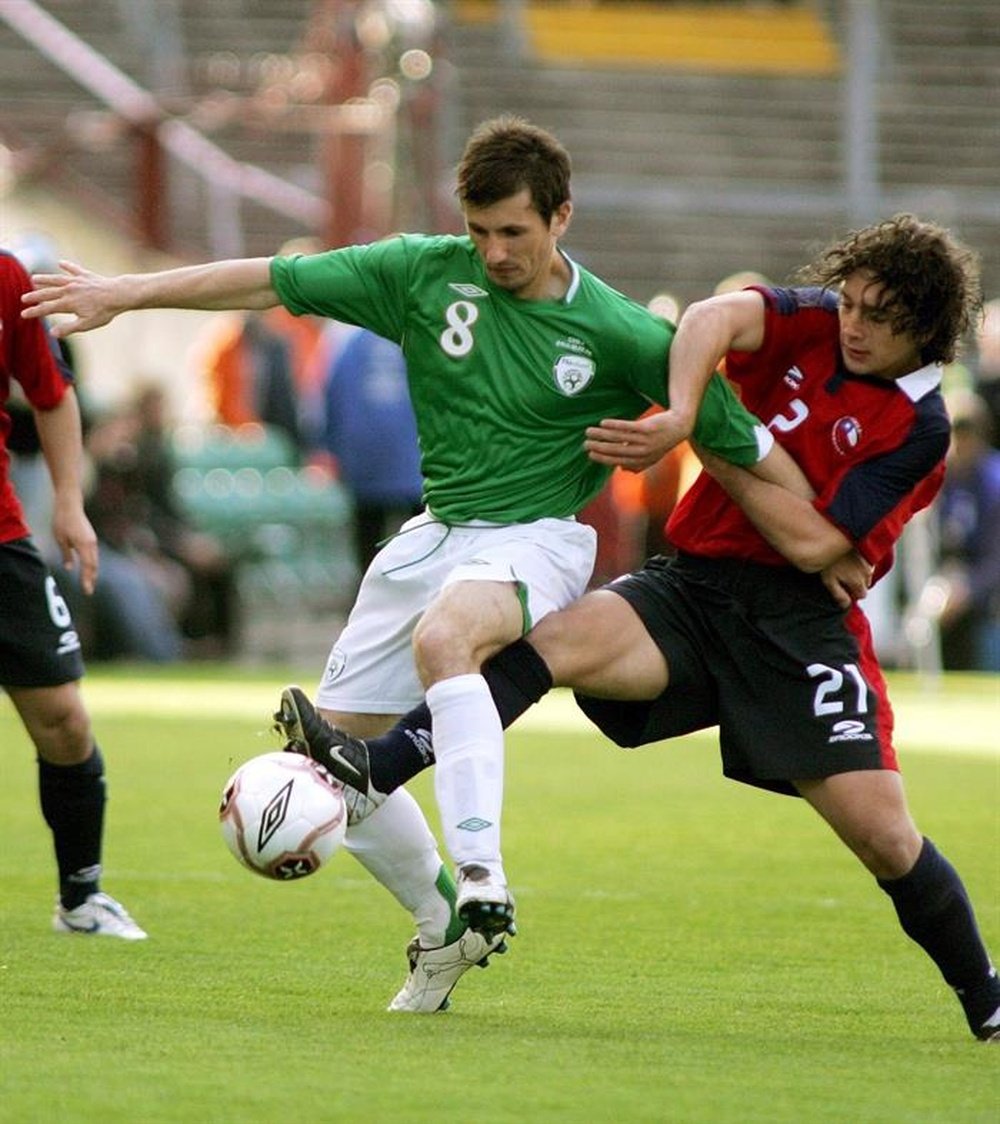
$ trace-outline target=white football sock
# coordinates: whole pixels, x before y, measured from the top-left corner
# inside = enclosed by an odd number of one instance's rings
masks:
[[[436,761],[434,781],[445,842],[455,864],[478,863],[502,878],[500,823],[503,797],[504,737],[500,719],[484,678],[477,674],[466,674],[439,681],[428,689],[425,697],[433,719],[433,736]]]
[[[441,891],[438,881],[443,865],[435,839],[417,802],[403,787],[389,795],[383,805],[359,823],[348,828],[344,846],[396,899],[414,918],[421,943],[424,947],[436,947],[445,943],[445,935],[453,918],[452,902]]]

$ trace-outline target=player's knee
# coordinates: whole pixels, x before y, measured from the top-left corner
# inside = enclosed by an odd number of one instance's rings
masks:
[[[93,738],[90,720],[86,710],[78,699],[68,700],[57,700],[52,706],[33,716],[29,729],[29,733],[40,757],[53,764],[68,765],[80,764],[90,756],[93,746]]]
[[[902,877],[910,871],[919,854],[922,840],[911,821],[906,817],[871,824],[851,840],[852,849],[870,872],[879,879],[894,879]]]
[[[462,627],[451,615],[442,613],[426,613],[414,631],[412,641],[415,664],[422,681],[427,685],[445,677],[473,670],[474,663],[469,630]]]

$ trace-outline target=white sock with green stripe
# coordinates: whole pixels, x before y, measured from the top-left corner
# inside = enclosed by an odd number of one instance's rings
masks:
[[[435,756],[435,788],[446,846],[456,866],[475,863],[502,877],[500,834],[504,772],[504,738],[500,719],[485,679],[479,674],[465,674],[438,681],[427,690],[426,700],[433,719],[433,736]]]
[[[421,944],[425,947],[436,947],[455,940],[462,927],[454,911],[455,890],[451,876],[444,870],[435,839],[418,804],[404,787],[394,791],[380,808],[347,831],[345,847],[396,899],[414,918]]]

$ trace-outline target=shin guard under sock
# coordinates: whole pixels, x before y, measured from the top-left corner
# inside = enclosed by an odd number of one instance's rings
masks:
[[[878,885],[892,898],[902,928],[933,960],[947,983],[956,991],[974,1032],[995,1011],[998,1001],[996,976],[979,932],[973,909],[959,874],[926,837],[920,855],[909,873],[898,879],[878,881]]]
[[[401,718],[395,726],[384,734],[367,740],[371,781],[378,791],[386,793],[392,792],[435,761],[431,735],[432,724],[430,710],[426,703],[421,703]],[[507,728],[523,713],[542,698],[552,687],[552,677],[547,666],[532,646],[525,639],[520,639],[499,652],[484,667],[483,673],[500,717],[502,728]]]
[[[65,908],[72,909],[98,889],[101,867],[101,854],[106,797],[103,759],[96,744],[91,755],[86,761],[76,765],[60,766],[38,759],[40,800],[43,816],[52,833],[58,870],[61,901]]]

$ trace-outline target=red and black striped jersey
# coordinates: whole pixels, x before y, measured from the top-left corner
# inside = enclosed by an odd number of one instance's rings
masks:
[[[72,380],[72,373],[59,356],[56,346],[40,321],[21,319],[21,295],[32,288],[28,274],[15,257],[0,250],[0,543],[23,537],[29,533],[20,503],[9,480],[7,443],[11,420],[6,408],[10,396],[12,380],[17,382],[28,402],[37,409],[46,410],[58,406]]]
[[[836,294],[818,289],[784,289],[755,287],[765,298],[765,329],[763,345],[757,352],[731,352],[725,357],[726,373],[739,389],[745,405],[767,423],[776,438],[796,460],[816,491],[815,508],[838,527],[874,566],[876,579],[892,564],[893,546],[908,519],[931,502],[942,484],[951,428],[940,390],[942,368],[931,364],[893,381],[847,373],[841,360]],[[679,550],[706,557],[738,557],[775,565],[787,563],[764,539],[719,485],[703,472],[675,509],[666,527],[670,540]]]

